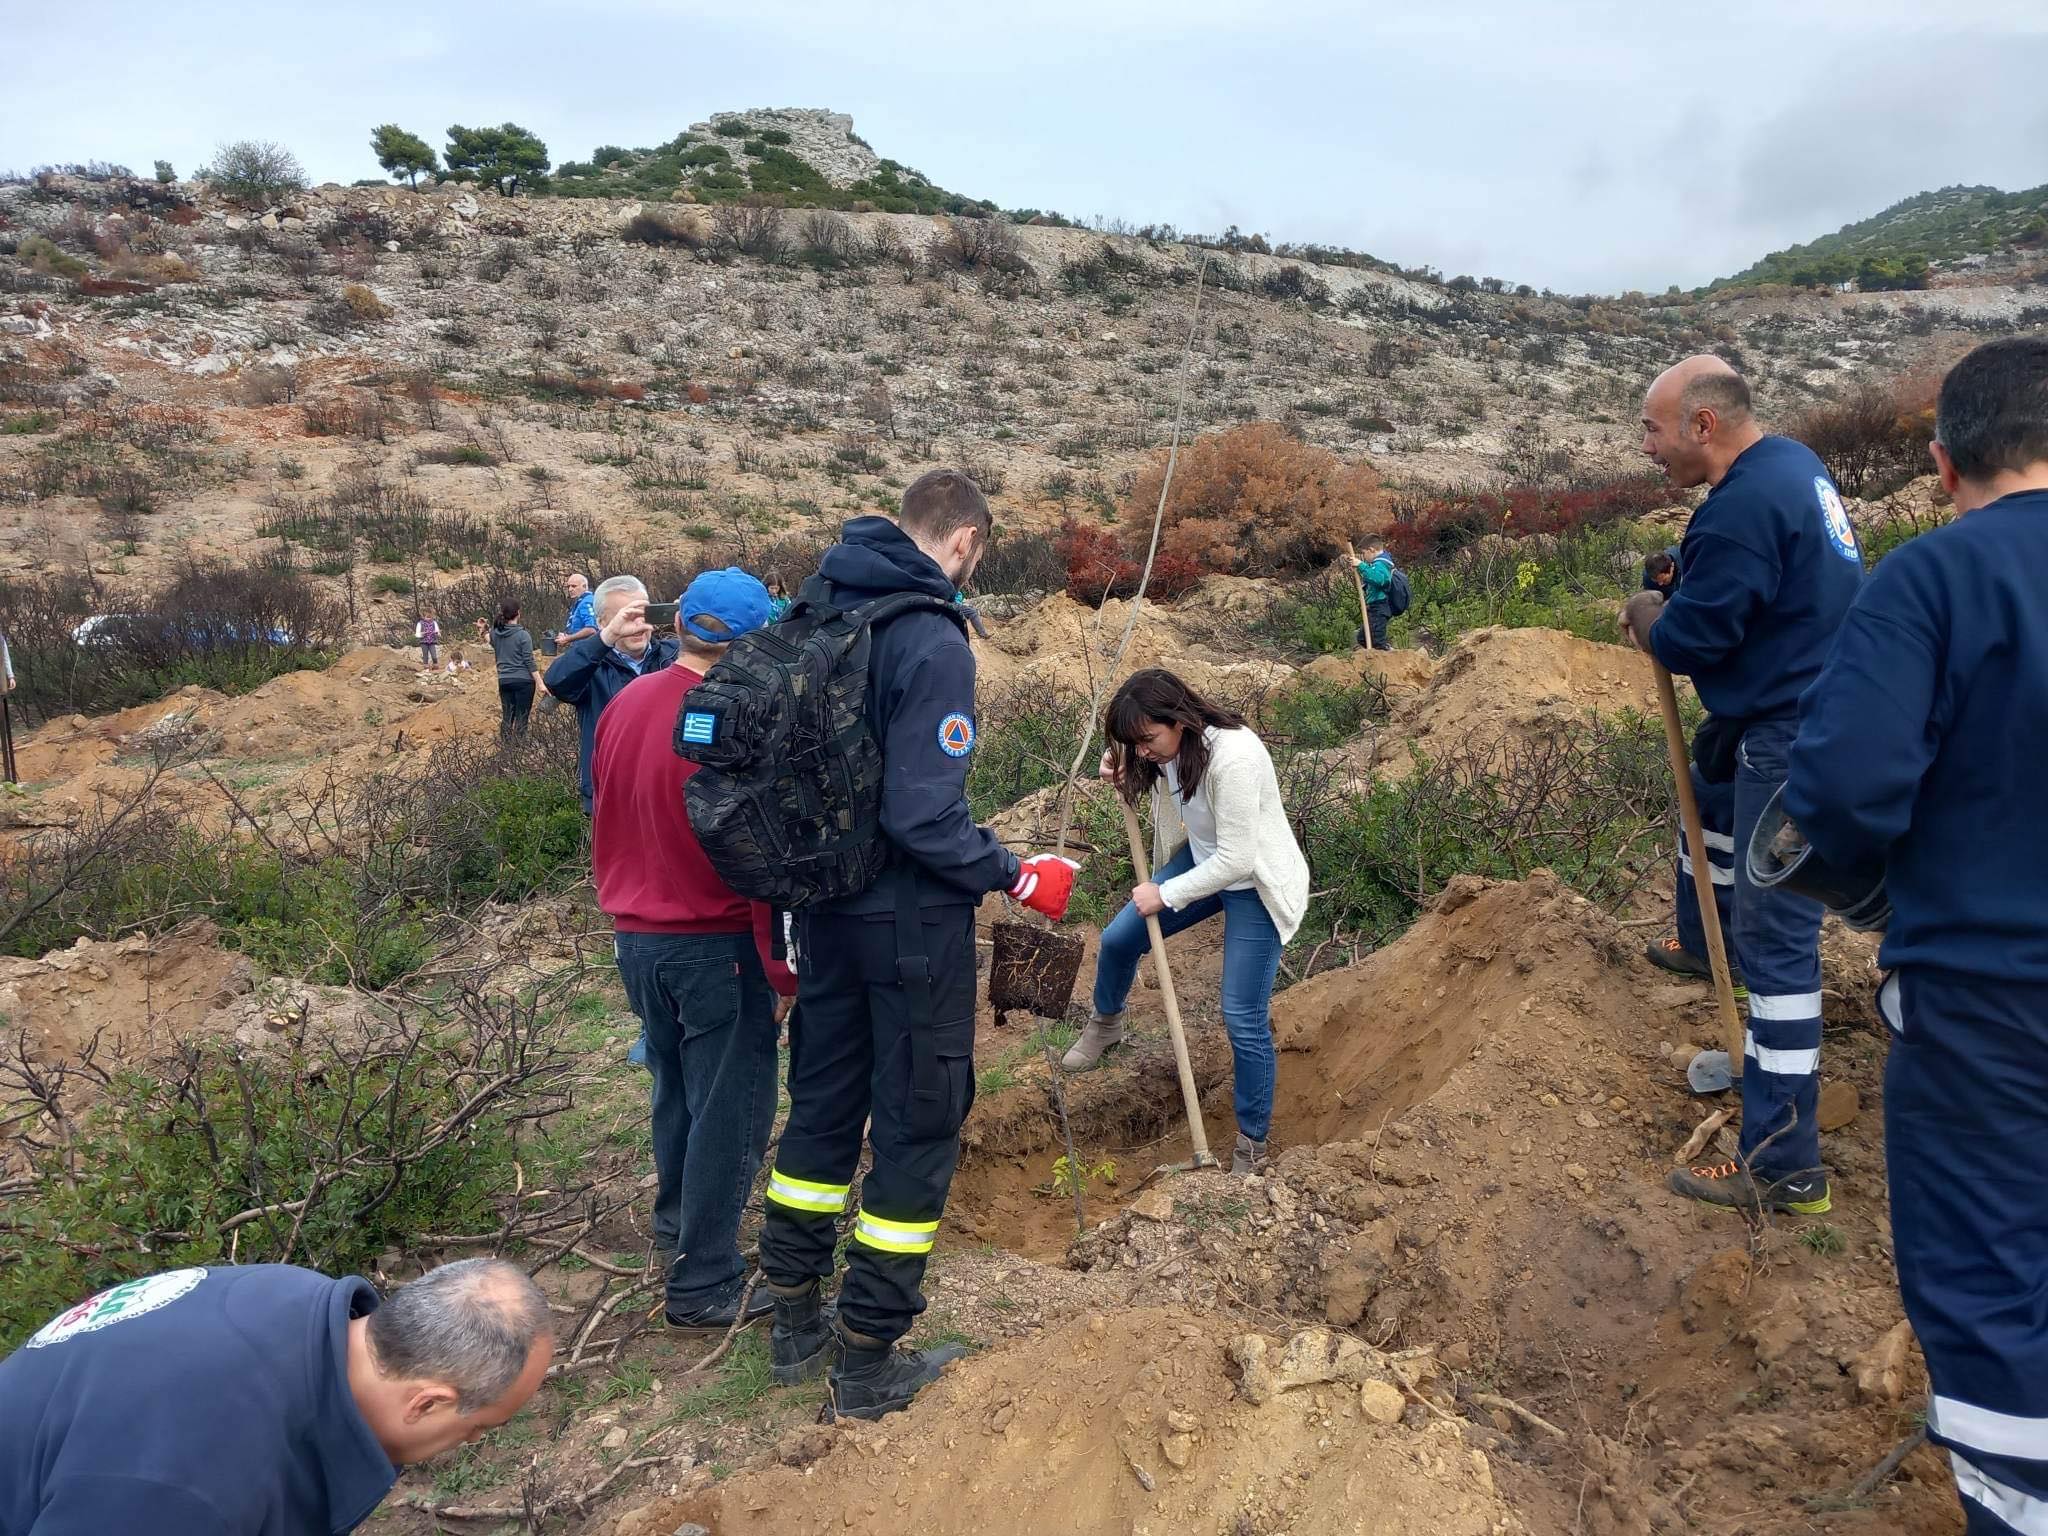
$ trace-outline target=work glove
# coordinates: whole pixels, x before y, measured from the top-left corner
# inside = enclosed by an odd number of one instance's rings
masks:
[[[1021,861],[1018,879],[1009,890],[1010,896],[1028,908],[1041,913],[1056,922],[1063,918],[1071,896],[1079,865],[1076,861],[1052,854],[1039,854]]]

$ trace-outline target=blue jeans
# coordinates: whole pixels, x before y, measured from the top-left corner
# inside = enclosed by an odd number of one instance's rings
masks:
[[[1225,923],[1221,1008],[1234,1057],[1234,1109],[1239,1131],[1254,1141],[1265,1141],[1270,1127],[1275,1078],[1275,1055],[1269,1022],[1270,1000],[1283,946],[1277,930],[1256,890],[1228,891],[1158,915],[1163,936],[1176,934],[1221,912]],[[1128,902],[1101,934],[1093,999],[1095,1011],[1106,1016],[1123,1010],[1141,958],[1151,949],[1144,917]],[[1185,846],[1153,876],[1161,883],[1194,867],[1192,853]]]
[[[653,1151],[657,1180],[653,1226],[657,1244],[678,1252],[666,1282],[668,1310],[680,1315],[724,1302],[735,1295],[747,1268],[736,1246],[741,1215],[766,1148],[776,1105],[776,1035],[772,996],[750,934],[662,934],[619,932],[614,951],[628,999],[647,1030],[652,1086]]]

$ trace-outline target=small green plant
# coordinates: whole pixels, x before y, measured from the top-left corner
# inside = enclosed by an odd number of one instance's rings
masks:
[[[414,584],[409,577],[386,573],[373,576],[370,584],[372,591],[382,594],[407,595],[413,592]]]
[[[1052,1186],[1055,1193],[1063,1198],[1071,1198],[1079,1191],[1084,1191],[1096,1183],[1113,1183],[1116,1176],[1116,1165],[1112,1159],[1106,1157],[1092,1164],[1083,1159],[1071,1161],[1064,1153],[1054,1160],[1052,1171]]]
[[[1829,1223],[1817,1223],[1800,1228],[1797,1240],[1810,1252],[1819,1257],[1835,1257],[1846,1250],[1846,1241],[1839,1229]]]

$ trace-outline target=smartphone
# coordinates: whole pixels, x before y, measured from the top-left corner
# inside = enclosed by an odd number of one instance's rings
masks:
[[[664,629],[673,627],[679,610],[679,602],[650,602],[645,606],[644,615],[647,622],[656,629]]]

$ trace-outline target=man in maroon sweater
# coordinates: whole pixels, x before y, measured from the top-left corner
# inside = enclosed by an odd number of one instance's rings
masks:
[[[593,760],[593,859],[600,906],[615,920],[615,955],[628,998],[646,1028],[653,1085],[653,1146],[657,1175],[654,1227],[657,1242],[672,1254],[666,1296],[668,1323],[680,1328],[724,1330],[733,1320],[747,1270],[736,1243],[741,1214],[766,1147],[777,1101],[777,1024],[795,990],[794,976],[770,956],[768,908],[735,895],[709,865],[686,816],[683,785],[696,766],[676,756],[671,739],[682,701],[733,639],[769,620],[772,603],[758,579],[731,568],[699,574],[681,598],[675,623],[682,650],[673,665],[630,682],[599,717]],[[748,1315],[766,1315],[773,1301],[763,1286]]]

